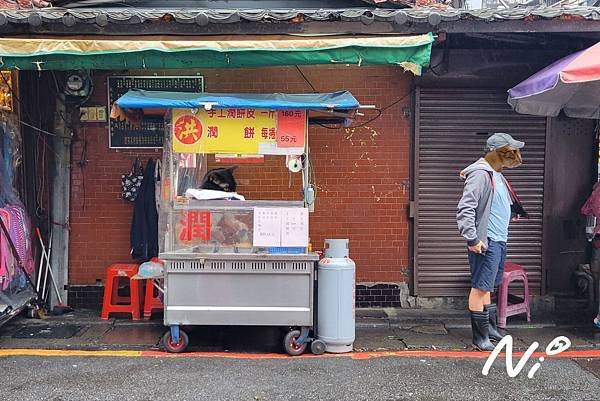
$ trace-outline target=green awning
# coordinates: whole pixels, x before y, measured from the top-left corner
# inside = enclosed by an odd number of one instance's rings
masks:
[[[137,40],[113,38],[109,39],[22,38],[0,38],[0,69],[41,70],[65,70],[88,69],[104,70],[125,69],[174,69],[262,67],[269,66],[343,64],[362,65],[398,65],[420,76],[422,66],[428,65],[434,36],[430,34],[410,36],[346,37],[245,37],[237,38],[227,37],[183,38],[175,40],[149,39]]]

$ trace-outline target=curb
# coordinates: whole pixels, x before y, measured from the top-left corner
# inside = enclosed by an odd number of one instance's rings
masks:
[[[211,358],[234,359],[309,359],[332,358],[349,358],[355,360],[362,360],[386,357],[415,358],[425,358],[485,359],[489,356],[490,352],[466,351],[442,351],[418,350],[359,352],[352,352],[344,354],[332,354],[314,355],[306,354],[298,356],[271,353],[265,354],[252,354],[217,352],[192,352],[175,354],[159,351],[135,351],[131,350],[115,351],[89,351],[67,350],[35,349],[1,349],[0,357],[118,357],[137,358],[141,357],[162,358]],[[554,356],[549,356],[542,352],[533,353],[532,357],[559,358],[600,358],[600,349],[586,350],[566,351]],[[521,357],[524,352],[512,352],[513,357]],[[500,353],[498,357],[504,357],[505,353]]]

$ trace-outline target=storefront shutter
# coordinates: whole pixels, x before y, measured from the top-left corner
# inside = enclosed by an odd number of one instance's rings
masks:
[[[527,143],[522,152],[524,163],[519,168],[505,171],[505,175],[513,185],[531,218],[511,224],[509,233],[508,260],[521,264],[528,272],[530,291],[534,294],[540,294],[542,281],[542,223],[546,119],[518,114],[512,111],[506,102],[506,92],[498,90],[443,88],[418,88],[416,98],[415,177],[414,249],[415,263],[415,291],[418,296],[466,296],[470,287],[470,276],[465,243],[458,233],[455,217],[456,207],[462,193],[463,181],[458,177],[461,170],[484,154],[484,146],[489,133],[506,132]]]

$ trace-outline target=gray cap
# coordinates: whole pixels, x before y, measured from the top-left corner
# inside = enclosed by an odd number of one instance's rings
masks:
[[[506,133],[495,133],[489,137],[486,144],[486,149],[491,151],[507,146],[518,149],[523,148],[525,144],[524,142],[515,140],[512,136]]]

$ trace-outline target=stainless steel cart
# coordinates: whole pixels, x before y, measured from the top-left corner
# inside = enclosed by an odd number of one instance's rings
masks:
[[[161,210],[161,224],[165,224],[163,237],[164,251],[158,256],[165,262],[164,283],[164,324],[170,328],[163,338],[164,348],[171,352],[182,352],[187,347],[189,339],[179,326],[198,325],[229,325],[276,326],[289,328],[284,340],[285,350],[292,355],[301,354],[313,339],[309,334],[314,322],[314,277],[317,254],[307,252],[306,248],[286,249],[253,246],[254,211],[302,209],[304,204],[298,201],[228,201],[221,200],[205,201],[187,199],[181,203],[173,202]],[[182,240],[191,230],[201,238],[191,241]],[[286,252],[295,251],[299,254],[273,254],[273,251]],[[314,348],[319,353],[321,343],[317,341]],[[176,181],[176,174],[171,174],[172,179]]]
[[[187,346],[188,339],[185,333],[179,329],[179,325],[250,325],[279,326],[291,328],[284,343],[288,352],[292,354],[303,353],[309,329],[313,326],[313,294],[314,266],[318,258],[316,254],[292,255],[214,254],[197,253],[186,256],[164,253],[160,256],[165,262],[165,307],[164,322],[171,330],[165,335],[164,344],[169,351],[180,352]],[[300,339],[299,343],[291,343]]]

